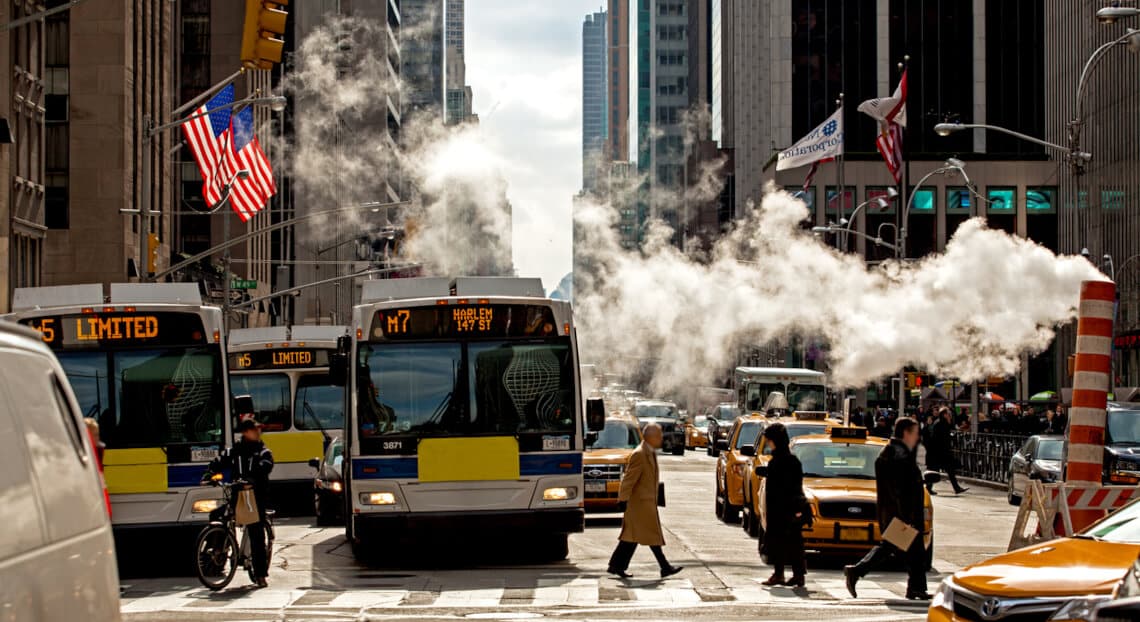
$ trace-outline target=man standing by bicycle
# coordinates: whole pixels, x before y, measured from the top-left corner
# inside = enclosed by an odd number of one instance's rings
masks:
[[[244,480],[252,485],[260,520],[246,526],[250,544],[254,578],[258,587],[267,587],[268,568],[266,534],[266,515],[269,477],[274,465],[272,454],[261,440],[261,426],[251,415],[243,417],[236,428],[242,438],[231,448],[227,448],[209,464],[207,475],[229,469],[233,480]]]

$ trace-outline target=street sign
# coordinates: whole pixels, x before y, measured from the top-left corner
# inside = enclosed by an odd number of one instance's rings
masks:
[[[256,289],[258,285],[256,280],[246,279],[233,279],[231,282],[231,289],[236,289],[245,290]]]

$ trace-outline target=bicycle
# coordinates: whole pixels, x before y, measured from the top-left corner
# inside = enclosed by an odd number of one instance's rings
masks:
[[[250,485],[242,480],[222,484],[220,474],[214,474],[208,484],[221,487],[223,492],[223,504],[210,513],[210,523],[199,533],[195,549],[198,580],[211,591],[221,590],[231,582],[239,565],[246,569],[252,583],[257,581],[254,574],[248,530],[243,527],[239,545],[236,532],[238,528],[235,522],[234,502],[237,492]],[[271,564],[275,535],[272,523],[273,510],[267,509],[265,513],[266,550],[267,564]]]

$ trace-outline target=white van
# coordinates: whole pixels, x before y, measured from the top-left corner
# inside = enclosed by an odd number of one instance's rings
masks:
[[[119,581],[108,508],[92,444],[62,367],[34,331],[0,320],[0,527],[0,621],[119,620]]]

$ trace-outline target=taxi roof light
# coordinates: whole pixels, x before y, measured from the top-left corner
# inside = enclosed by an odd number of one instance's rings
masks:
[[[847,439],[866,440],[868,437],[868,430],[863,427],[837,427],[831,427],[830,433],[831,439]]]

